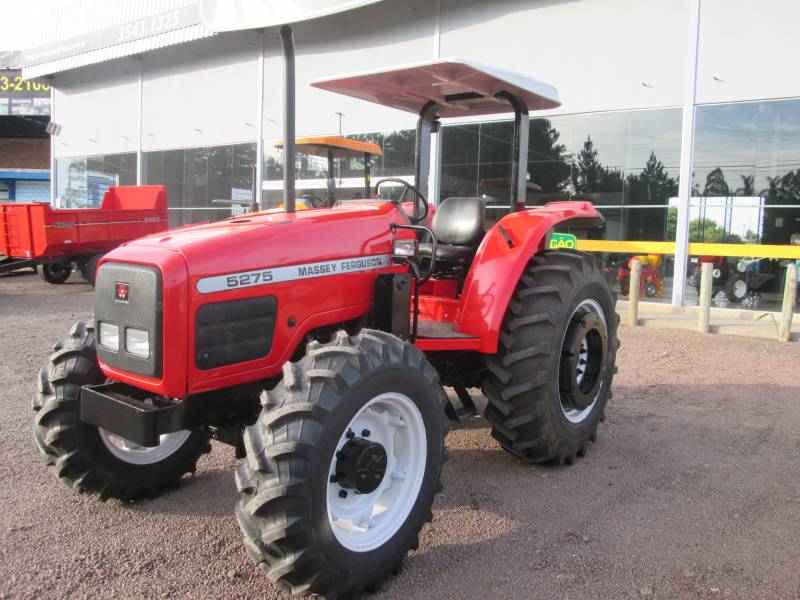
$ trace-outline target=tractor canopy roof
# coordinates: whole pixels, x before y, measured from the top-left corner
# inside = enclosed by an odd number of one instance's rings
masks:
[[[418,114],[427,103],[434,102],[442,108],[438,112],[439,117],[455,117],[483,115],[509,112],[508,101],[494,96],[500,91],[510,92],[523,101],[528,110],[536,110],[554,108],[560,105],[558,92],[555,87],[531,77],[480,64],[474,61],[451,58],[430,61],[312,81],[311,86]]]
[[[382,149],[377,144],[334,136],[296,138],[295,145],[296,151],[304,154],[327,157],[331,150],[334,158],[362,158],[366,154],[378,156],[382,155]],[[275,144],[275,148],[283,148],[285,142],[281,140]]]

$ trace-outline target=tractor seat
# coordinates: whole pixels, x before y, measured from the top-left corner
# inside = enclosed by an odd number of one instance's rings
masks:
[[[484,234],[484,224],[485,208],[482,199],[477,197],[452,197],[444,200],[437,209],[433,218],[431,229],[436,237],[437,242],[436,261],[448,263],[467,263],[474,254],[476,245],[480,242]],[[432,252],[432,243],[420,243],[419,252],[422,257],[430,257]]]

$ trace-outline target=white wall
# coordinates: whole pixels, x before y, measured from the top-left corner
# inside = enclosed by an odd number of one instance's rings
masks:
[[[463,57],[532,75],[558,87],[563,105],[549,114],[672,106],[683,104],[686,77],[689,7],[688,0],[501,0],[491,2],[476,0],[441,0],[442,12],[441,55]]]
[[[701,0],[701,14],[698,59],[698,103],[706,103],[800,96],[800,81],[797,76],[795,66],[797,58],[800,54],[800,3],[796,0],[762,0],[755,2],[724,0]]]
[[[564,104],[558,109],[537,114],[559,114],[683,105],[685,92],[690,0],[439,0],[439,38],[435,0],[387,0],[371,7],[294,25],[297,54],[297,134],[302,135],[339,133],[337,112],[343,112],[343,133],[413,128],[416,116],[310,88],[313,79],[447,56],[463,57],[531,74],[557,86]],[[258,56],[262,40],[257,32],[240,32],[158,50],[144,55],[143,150],[251,142],[257,138]],[[800,3],[796,0],[763,0],[757,3],[726,0],[702,0],[697,100],[709,102],[800,96],[800,82],[791,70],[791,60],[800,54],[800,37],[793,28],[800,20]],[[55,78],[55,121],[65,126],[55,145],[56,157],[136,151],[138,135],[137,104],[139,64],[136,59],[122,59],[58,74]],[[264,138],[269,141],[282,137],[282,64],[277,27],[266,31],[265,50]]]
[[[142,145],[144,151],[172,148],[230,144],[255,140],[257,136],[258,53],[260,49],[260,38],[254,31],[226,34],[149,53],[144,56],[142,131]]]
[[[558,114],[595,111],[678,106],[683,103],[687,61],[689,0],[492,0],[440,0],[439,37],[436,45],[436,2],[408,2],[389,0],[365,9],[294,26],[297,55],[297,135],[338,133],[337,111],[344,113],[343,132],[348,133],[415,127],[415,116],[310,88],[308,84],[314,79],[442,57],[463,57],[533,75],[557,86],[564,104],[559,109],[538,114]],[[265,140],[282,138],[282,66],[277,31],[268,30],[265,66]]]
[[[296,53],[297,135],[338,134],[338,111],[344,114],[342,124],[344,133],[390,130],[415,127],[415,115],[312,88],[308,84],[316,79],[430,59],[434,56],[433,44],[435,4],[432,0],[388,1],[339,15],[293,25]],[[282,138],[283,91],[283,71],[279,37],[276,29],[268,29],[265,52],[265,119],[264,136],[267,141]]]
[[[55,102],[53,120],[62,125],[62,132],[55,138],[54,153],[56,158],[136,151],[138,143],[138,129],[137,125],[139,62],[133,59],[120,59],[86,68],[60,73],[54,78]]]

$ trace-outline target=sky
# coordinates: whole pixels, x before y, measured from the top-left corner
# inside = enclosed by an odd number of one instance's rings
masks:
[[[49,8],[71,3],[75,0],[0,0],[0,13],[2,17],[3,29],[0,39],[0,50],[25,50],[26,21],[43,11]]]

